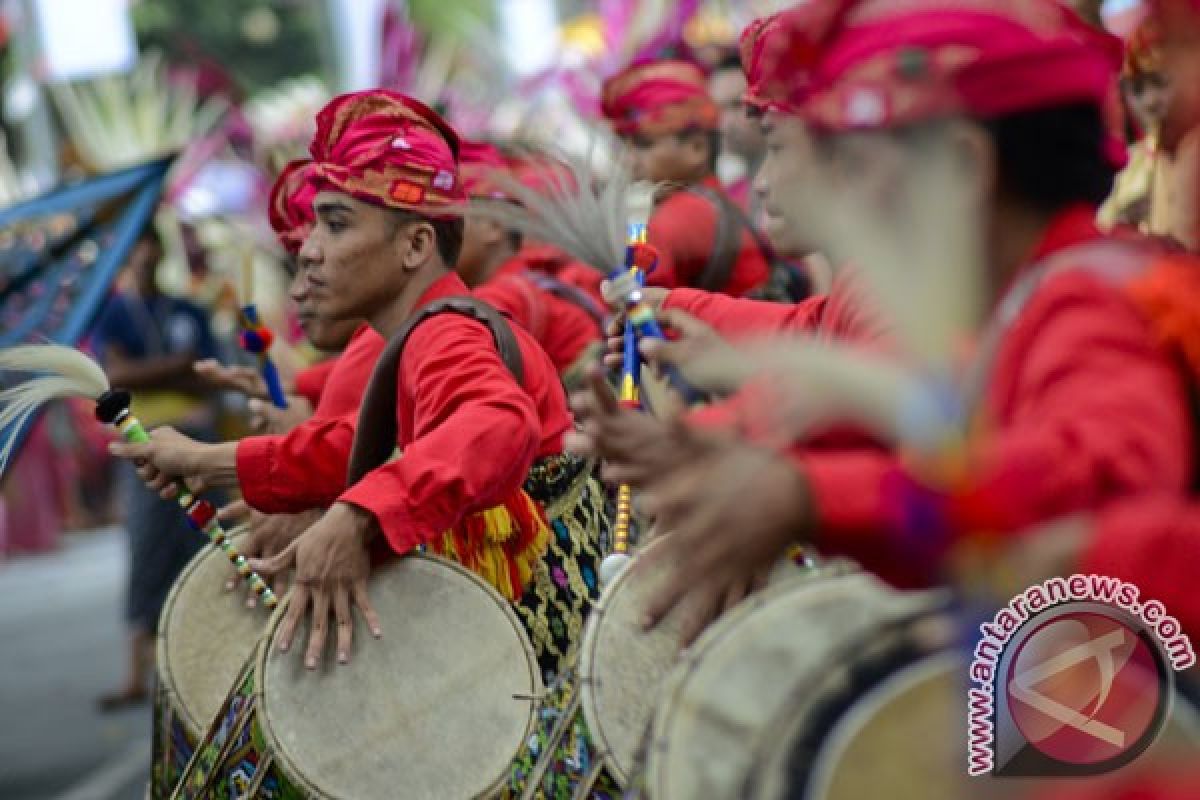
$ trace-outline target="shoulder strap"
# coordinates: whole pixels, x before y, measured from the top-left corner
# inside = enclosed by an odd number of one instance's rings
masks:
[[[767,284],[761,292],[749,296],[781,302],[797,302],[812,293],[810,285],[800,278],[795,266],[779,255],[765,235],[752,221],[743,209],[722,193],[706,186],[691,188],[693,193],[704,198],[717,209],[719,220],[714,248],[701,279],[701,287],[710,291],[719,291],[727,284],[740,249],[742,230],[749,234],[768,265],[769,275]]]
[[[549,275],[532,270],[528,270],[525,274],[531,282],[539,288],[580,308],[588,314],[600,329],[604,330],[605,318],[605,313],[603,309],[594,299],[581,289]]]
[[[705,199],[716,210],[717,222],[713,244],[706,265],[698,277],[695,287],[716,293],[727,285],[740,250],[741,240],[741,226],[735,214],[731,213],[730,204],[722,194],[706,186],[693,186],[688,191]]]
[[[498,353],[519,385],[524,383],[524,364],[516,337],[508,321],[496,310],[478,299],[464,296],[453,296],[436,300],[415,312],[396,335],[392,337],[377,362],[363,398],[348,468],[347,486],[353,486],[368,473],[386,462],[395,449],[397,437],[396,415],[398,372],[402,355],[407,342],[414,330],[426,320],[443,313],[456,313],[483,323],[491,331]]]

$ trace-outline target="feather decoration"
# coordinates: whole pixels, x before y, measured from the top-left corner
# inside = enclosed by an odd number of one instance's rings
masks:
[[[685,27],[700,10],[701,6],[700,0],[679,0],[669,6],[669,10],[664,12],[663,19],[659,20],[655,31],[634,54],[633,61],[651,60],[660,57],[662,53],[683,42]]]
[[[801,335],[741,343],[737,348],[714,349],[691,360],[681,371],[691,385],[714,392],[732,392],[751,382],[763,381],[771,393],[770,418],[761,428],[771,431],[774,445],[784,447],[811,434],[832,422],[856,425],[893,444],[903,444],[920,450],[937,448],[950,432],[963,429],[963,411],[955,388],[890,355]]]
[[[95,400],[110,388],[107,377],[99,365],[72,348],[55,345],[26,345],[0,350],[0,370],[25,373],[41,373],[36,377],[0,392],[0,431],[6,432],[5,440],[0,445],[0,475],[4,472],[17,439],[17,433],[24,429],[24,424],[40,407],[54,399],[76,396]]]
[[[493,203],[471,208],[468,213],[495,220],[512,229],[521,231],[535,240],[555,245],[580,261],[608,274],[625,262],[627,226],[632,222],[644,222],[648,216],[647,192],[639,192],[628,170],[618,163],[614,164],[603,181],[597,180],[594,166],[599,139],[593,139],[586,155],[577,157],[560,154],[545,159],[547,180],[543,189],[534,189],[520,183],[516,178],[506,175],[497,175],[497,183],[516,203]]]
[[[125,441],[133,443],[149,441],[149,436],[138,419],[130,411],[130,396],[128,392],[113,389],[100,365],[77,349],[60,345],[24,345],[0,350],[0,372],[16,372],[35,375],[0,392],[0,430],[5,438],[0,443],[0,476],[5,469],[24,422],[42,405],[59,398],[80,397],[96,401],[96,419],[119,430]],[[250,568],[219,523],[215,507],[208,501],[195,497],[182,482],[177,482],[177,503],[194,529],[208,536],[214,545],[222,550],[268,609],[274,609],[278,604],[277,598],[261,577]]]
[[[25,191],[15,166],[8,153],[7,146],[7,141],[2,131],[0,131],[0,210],[23,200]]]
[[[948,374],[956,370],[965,345],[982,325],[985,309],[985,242],[975,185],[964,178],[955,147],[943,141],[944,128],[913,132],[905,143],[880,142],[879,152],[898,146],[906,149],[903,179],[891,181],[885,191],[874,181],[848,181],[839,174],[846,160],[863,157],[849,152],[815,159],[807,167],[805,181],[795,183],[781,205],[791,223],[836,264],[853,264],[854,276],[866,292],[869,306],[880,315],[883,327],[892,332],[903,356],[931,372]]]

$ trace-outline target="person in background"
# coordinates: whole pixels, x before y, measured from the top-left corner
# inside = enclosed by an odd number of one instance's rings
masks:
[[[725,191],[746,213],[756,225],[763,228],[763,212],[761,199],[751,188],[765,154],[765,141],[758,116],[751,113],[743,100],[747,87],[747,81],[739,54],[734,50],[719,63],[709,77],[709,91],[720,112],[721,151],[718,161],[718,174],[724,173],[727,161],[738,167],[738,178],[725,184]]]
[[[1135,227],[1145,233],[1166,234],[1169,228],[1170,188],[1172,158],[1159,147],[1160,131],[1170,97],[1170,89],[1162,63],[1162,36],[1156,19],[1148,15],[1127,40],[1121,79],[1121,88],[1128,111],[1132,138],[1137,139],[1129,148],[1129,162],[1116,179],[1113,191],[1100,210],[1099,221],[1107,227],[1119,224]]]
[[[133,249],[123,278],[128,286],[111,297],[94,330],[94,347],[112,382],[133,392],[139,415],[148,428],[168,423],[188,432],[193,438],[214,440],[216,413],[211,390],[192,372],[195,359],[216,357],[216,345],[206,313],[190,301],[161,292],[156,281],[164,250],[156,232],[148,226]],[[119,490],[126,516],[130,553],[126,614],[130,632],[129,669],[124,686],[98,699],[102,709],[110,710],[145,701],[159,615],[168,591],[183,567],[206,544],[204,536],[190,528],[174,502],[162,499],[139,480],[132,463],[122,463]]]
[[[664,185],[663,193],[648,220],[648,242],[659,251],[659,264],[647,277],[647,285],[668,288],[687,286],[741,297],[763,287],[770,279],[770,263],[735,203],[723,191],[715,174],[721,143],[719,110],[709,93],[706,78],[699,68],[685,61],[661,61],[630,66],[604,82],[603,111],[616,133],[626,141],[634,178]]]
[[[606,310],[585,291],[537,268],[546,248],[535,244],[527,247],[520,232],[506,229],[503,224],[480,215],[468,213],[465,218],[463,243],[455,269],[474,295],[506,315],[532,334],[550,358],[566,387],[579,387],[589,366],[597,360],[601,347]],[[499,150],[483,142],[463,142],[461,161],[462,180],[473,208],[480,211],[489,205],[514,202],[504,190],[502,181],[514,172]]]

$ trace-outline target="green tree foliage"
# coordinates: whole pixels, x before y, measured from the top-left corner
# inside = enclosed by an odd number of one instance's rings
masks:
[[[172,64],[207,63],[225,70],[242,91],[248,94],[286,78],[304,74],[323,74],[324,68],[321,0],[139,0],[133,7],[134,22],[141,48],[161,50]]]

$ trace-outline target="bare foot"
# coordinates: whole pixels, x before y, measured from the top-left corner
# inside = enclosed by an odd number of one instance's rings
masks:
[[[100,711],[107,713],[143,704],[148,700],[149,695],[148,691],[140,687],[127,687],[115,692],[104,694],[97,699],[97,705]]]

